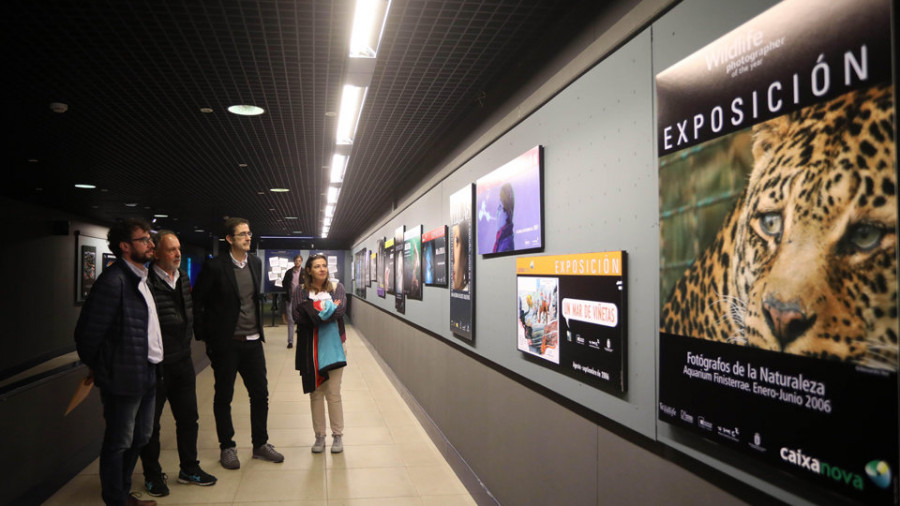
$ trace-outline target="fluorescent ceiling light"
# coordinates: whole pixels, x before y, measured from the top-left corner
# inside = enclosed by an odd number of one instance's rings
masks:
[[[350,85],[344,85],[342,94],[336,136],[336,143],[339,145],[347,145],[352,144],[356,132],[364,98],[366,92],[366,88]]]
[[[157,218],[166,218],[169,216],[166,214],[154,214],[154,217]]]
[[[332,186],[328,188],[327,199],[327,203],[332,204],[336,204],[337,202],[340,191],[337,187]]]
[[[89,184],[74,184],[75,188],[84,189],[95,189],[96,187],[95,185]]]
[[[331,173],[331,183],[342,183],[344,176],[348,158],[346,155],[334,154],[332,158]]]
[[[349,57],[354,58],[375,58],[382,34],[390,3],[386,0],[357,0],[354,15],[353,25],[351,33]]]
[[[334,204],[327,204],[325,208],[325,216],[328,218],[333,217],[335,206]]]
[[[228,107],[228,111],[232,113],[237,115],[248,116],[252,116],[259,115],[264,113],[263,109],[257,106],[251,105],[235,105]]]
[[[291,191],[287,188],[272,188],[271,187],[270,192],[288,192]]]

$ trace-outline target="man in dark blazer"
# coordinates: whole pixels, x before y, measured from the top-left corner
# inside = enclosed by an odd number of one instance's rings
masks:
[[[225,469],[237,469],[241,466],[237,454],[231,410],[236,375],[240,373],[248,392],[251,406],[251,435],[253,447],[252,457],[275,462],[283,462],[284,458],[268,441],[267,427],[268,397],[265,356],[262,344],[264,339],[260,300],[260,281],[262,266],[259,258],[249,253],[252,235],[248,220],[233,217],[225,221],[225,238],[230,247],[228,251],[206,262],[193,288],[195,338],[205,341],[215,380],[215,390],[213,406],[220,449],[220,462]]]
[[[141,449],[149,440],[153,425],[158,364],[163,361],[163,343],[154,300],[147,283],[148,270],[144,264],[151,259],[154,247],[149,224],[143,221],[130,219],[117,223],[108,232],[109,248],[117,257],[116,262],[104,270],[93,285],[79,316],[74,335],[78,355],[90,371],[89,376],[99,389],[106,427],[101,448],[99,473],[102,497],[106,505],[155,505],[156,501],[140,501],[130,493],[133,472]]]
[[[282,287],[285,291],[286,297],[284,297],[284,312],[288,330],[288,343],[287,348],[292,348],[295,334],[295,324],[292,316],[291,303],[292,290],[303,283],[302,277],[303,269],[303,259],[302,255],[298,254],[293,258],[294,268],[288,269],[283,278]]]

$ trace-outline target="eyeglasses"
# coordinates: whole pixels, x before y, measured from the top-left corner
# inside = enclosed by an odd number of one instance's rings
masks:
[[[146,245],[152,242],[152,238],[150,236],[146,236],[144,237],[138,238],[134,238],[129,241],[134,242],[138,242],[142,243]]]
[[[237,237],[242,238],[246,237],[247,238],[252,238],[252,232],[246,231],[248,232],[243,232],[235,234],[233,234],[233,237]]]

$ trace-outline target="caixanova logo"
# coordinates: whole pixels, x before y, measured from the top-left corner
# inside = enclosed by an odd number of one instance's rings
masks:
[[[783,446],[780,450],[780,456],[782,460],[794,465],[805,469],[816,474],[820,474],[847,485],[849,485],[858,490],[863,490],[864,486],[863,476],[819,460],[815,457],[803,453],[801,449],[790,449]]]

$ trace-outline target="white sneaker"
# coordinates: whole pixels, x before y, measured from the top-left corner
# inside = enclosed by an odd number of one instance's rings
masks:
[[[324,452],[325,446],[325,436],[316,436],[315,442],[311,449],[312,453],[320,453]]]
[[[343,450],[342,440],[342,436],[338,435],[333,437],[333,443],[331,449],[331,453],[341,453]]]

